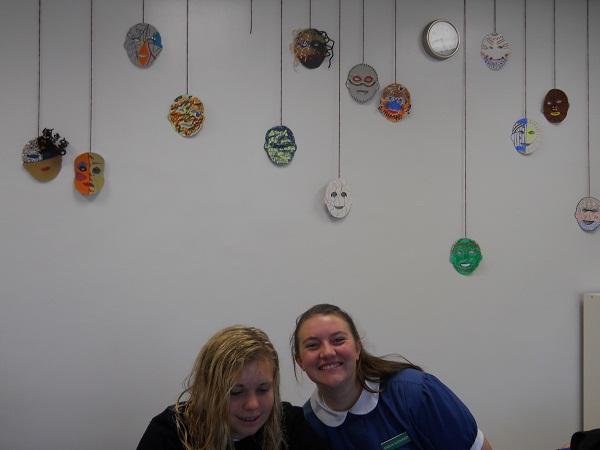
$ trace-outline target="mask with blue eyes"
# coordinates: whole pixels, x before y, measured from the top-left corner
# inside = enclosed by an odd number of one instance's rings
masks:
[[[409,114],[412,107],[410,93],[406,87],[396,82],[385,87],[382,92],[378,109],[389,121],[397,122],[405,118]]]
[[[523,117],[515,122],[512,129],[511,138],[514,148],[519,153],[525,155],[529,154],[536,150],[540,144],[541,140],[541,130],[537,124],[537,123],[525,117]]]
[[[162,42],[160,34],[155,27],[147,23],[139,23],[132,26],[128,31],[125,39],[124,46],[130,60],[135,65],[142,68],[149,67],[159,55],[162,49]]]

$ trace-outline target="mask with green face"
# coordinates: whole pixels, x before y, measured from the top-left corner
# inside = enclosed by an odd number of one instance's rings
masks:
[[[461,238],[454,243],[451,250],[450,261],[456,270],[458,272],[463,275],[468,275],[475,271],[482,259],[482,254],[479,245],[473,240],[466,238]]]

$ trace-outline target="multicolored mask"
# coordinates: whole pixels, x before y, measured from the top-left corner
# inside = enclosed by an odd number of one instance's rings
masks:
[[[389,121],[396,122],[400,121],[410,113],[411,107],[411,98],[408,89],[402,85],[397,83],[393,83],[385,87],[381,95],[378,109]]]
[[[195,135],[200,129],[205,118],[203,103],[197,97],[190,95],[179,95],[170,106],[168,118],[177,133],[184,137],[190,137]]]
[[[330,57],[328,67],[330,67],[333,56],[334,41],[328,37],[327,32],[311,28],[301,30],[296,33],[293,44],[293,51],[296,61],[298,61],[305,67],[311,69],[318,68],[326,57]]]
[[[541,141],[541,134],[539,126],[533,121],[525,117],[516,121],[513,126],[511,137],[513,145],[516,151],[522,154],[530,154],[538,147]]]
[[[346,86],[352,98],[359,103],[365,103],[374,97],[379,88],[378,76],[374,68],[367,64],[362,63],[354,66],[350,69],[347,77]]]
[[[53,134],[53,129],[44,129],[41,136],[31,140],[26,143],[22,150],[22,156],[23,166],[32,177],[39,181],[49,181],[55,178],[61,170],[62,164],[62,156],[66,154],[66,149],[68,142],[57,133]]]
[[[162,43],[160,34],[155,27],[147,23],[137,23],[128,30],[124,43],[124,47],[131,62],[135,65],[142,68],[149,67],[159,55],[162,49]]]
[[[74,180],[74,184],[77,191],[84,196],[91,196],[99,193],[102,189],[104,185],[104,176],[105,162],[102,156],[96,153],[89,152],[78,155],[74,162],[74,169],[75,175]]]
[[[548,121],[552,123],[560,123],[566,118],[569,107],[570,106],[568,98],[565,92],[559,89],[552,89],[545,95],[543,106],[543,114]]]
[[[488,69],[496,71],[502,69],[511,54],[510,45],[505,39],[503,35],[498,33],[490,33],[483,37],[481,44],[481,56]]]
[[[582,230],[587,231],[595,231],[600,225],[600,200],[594,197],[584,197],[578,202],[575,213],[575,217]]]
[[[264,148],[270,159],[275,165],[285,165],[291,162],[296,151],[297,147],[293,132],[287,127],[282,125],[273,127],[266,132],[265,139]]]
[[[451,249],[450,260],[456,271],[463,275],[468,275],[475,271],[482,259],[482,254],[479,245],[473,240],[466,238],[461,238],[454,243]]]
[[[324,200],[325,205],[331,216],[338,219],[343,218],[348,214],[352,205],[352,199],[349,185],[341,178],[337,178],[329,183],[326,189]]]

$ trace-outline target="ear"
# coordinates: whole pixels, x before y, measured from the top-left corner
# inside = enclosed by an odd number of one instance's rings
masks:
[[[298,366],[299,366],[301,370],[304,370],[304,367],[302,365],[300,356],[299,355],[295,357],[295,361]]]
[[[362,353],[362,348],[361,343],[357,341],[356,343],[357,361],[360,359],[361,351]]]

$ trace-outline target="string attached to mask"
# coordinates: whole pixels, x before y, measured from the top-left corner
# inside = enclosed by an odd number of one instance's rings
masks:
[[[454,242],[450,251],[450,262],[458,273],[462,275],[469,275],[473,273],[482,259],[482,255],[481,250],[477,242],[467,237],[467,209],[468,205],[467,200],[468,196],[467,183],[468,176],[467,171],[467,145],[468,141],[467,130],[467,47],[465,44],[463,47],[463,147],[462,157],[463,161],[463,210],[464,214],[463,219],[463,237]],[[467,42],[467,15],[466,0],[463,0],[463,31],[464,41]]]

